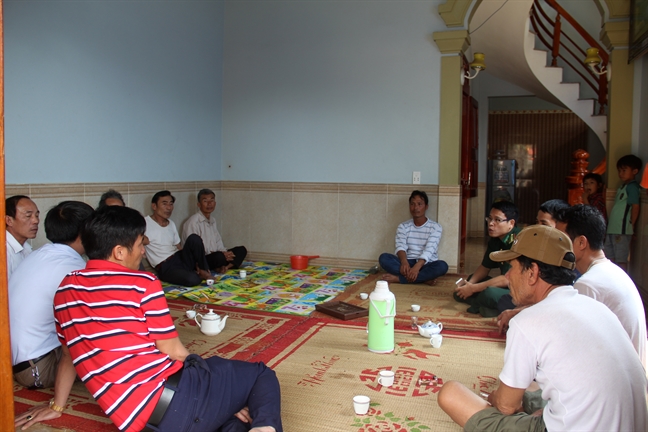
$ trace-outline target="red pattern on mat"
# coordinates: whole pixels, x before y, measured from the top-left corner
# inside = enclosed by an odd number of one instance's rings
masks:
[[[216,355],[226,358],[247,361],[261,361],[260,354],[273,345],[287,346],[279,343],[284,336],[293,334],[295,328],[306,321],[308,317],[267,312],[247,310],[215,306],[213,310],[219,314],[225,313],[232,316],[237,316],[250,320],[259,320],[257,324],[218,345],[202,344],[201,333],[196,330],[194,339],[187,344],[191,350],[205,357]],[[87,392],[75,394],[73,390],[68,400],[68,407],[60,418],[42,423],[53,427],[64,428],[77,432],[112,432],[118,430]],[[29,390],[14,383],[14,414],[22,413],[33,406],[49,401],[53,396],[53,389]],[[184,300],[167,300],[176,326],[181,327],[189,326],[197,328],[194,323],[182,318],[185,310],[191,307],[194,303]]]
[[[210,357],[216,355],[225,358],[246,361],[260,361],[255,357],[269,346],[273,345],[287,334],[291,333],[294,328],[308,319],[309,317],[262,311],[248,310],[222,306],[209,305],[211,310],[220,315],[226,314],[234,318],[238,317],[250,320],[258,320],[258,324],[231,338],[223,344],[198,346],[206,341],[201,338],[201,333],[197,331],[194,340],[186,345],[190,350],[204,357]],[[181,314],[179,318],[175,318],[174,322],[177,327],[189,326],[197,330],[197,326],[193,321],[182,318],[183,312],[195,303],[182,299],[168,300],[169,307],[173,315]]]
[[[293,343],[309,329],[313,327],[323,327],[329,324],[338,324],[351,327],[365,328],[367,324],[367,317],[346,321],[330,318],[326,318],[317,316],[306,320],[298,325],[289,333],[285,335],[276,343],[270,346],[256,356],[254,361],[262,361],[267,364],[272,360],[272,366],[280,363],[283,358],[280,360],[274,358],[288,346]],[[496,332],[484,331],[462,331],[448,330],[444,329],[442,333],[445,335],[453,335],[454,337],[470,339],[475,338],[492,340],[494,342],[500,342],[505,339],[505,335],[501,335]],[[394,330],[405,331],[410,331],[414,334],[418,334],[418,331],[412,330],[410,326],[396,325]],[[312,337],[317,332],[314,332],[303,341],[302,344]],[[286,358],[300,347],[296,346],[294,350],[284,356]]]
[[[332,324],[364,328],[367,322],[367,317],[349,321],[345,321],[318,316],[310,317],[299,316],[260,311],[238,309],[220,306],[213,306],[214,311],[220,314],[239,315],[248,319],[257,319],[279,326],[270,331],[262,327],[254,327],[231,338],[222,345],[210,347],[201,354],[206,356],[215,355],[233,359],[278,364],[298,349],[299,345],[281,359],[275,359],[279,354],[314,326],[321,327]],[[59,428],[65,428],[78,432],[112,432],[118,431],[88,394],[71,394],[68,408],[60,419],[44,422],[47,425]],[[53,389],[39,390],[28,390],[15,384],[14,391],[14,405],[16,414],[23,412],[32,406],[49,401],[53,395]],[[444,329],[442,333],[462,338],[485,338],[498,342],[506,338],[496,332],[480,331],[455,331]],[[167,300],[176,325],[193,325],[179,317],[194,304],[186,300]],[[417,333],[408,326],[402,325],[397,319],[395,328],[399,331],[409,331]],[[242,344],[247,340],[255,340],[242,349]],[[407,347],[398,347],[407,355]],[[196,338],[192,343],[200,338],[200,333],[196,333]],[[317,332],[313,332],[310,337]]]
[[[65,412],[60,418],[44,422],[43,423],[56,428],[63,428],[77,432],[114,432],[118,430],[92,398],[87,394],[75,394],[73,390],[68,400],[68,406]],[[53,389],[45,390],[29,390],[18,385],[14,386],[14,410],[15,414],[21,413],[33,406],[49,401],[53,396]]]

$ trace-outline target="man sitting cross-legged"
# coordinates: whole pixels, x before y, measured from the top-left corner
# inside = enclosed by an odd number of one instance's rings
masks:
[[[618,319],[605,305],[579,293],[571,286],[575,259],[569,237],[555,228],[535,225],[522,230],[510,250],[490,253],[493,261],[510,261],[511,267],[506,274],[514,301],[518,306],[529,306],[512,319],[509,326],[499,387],[484,400],[467,387],[455,381],[446,382],[438,395],[439,406],[466,431],[645,431],[648,424],[648,411],[646,405],[646,374],[632,345]],[[540,389],[532,393],[524,392],[535,381]]]
[[[204,246],[207,260],[210,269],[223,273],[232,268],[239,268],[247,254],[247,249],[243,246],[237,246],[230,249],[226,249],[217,228],[217,220],[211,216],[215,209],[216,203],[214,192],[209,189],[203,189],[198,192],[198,205],[199,211],[187,219],[183,226],[182,239],[185,243],[191,234],[195,234],[202,238]]]
[[[437,250],[441,237],[442,229],[441,225],[426,217],[428,206],[428,198],[426,192],[416,190],[411,193],[409,200],[409,210],[413,218],[398,225],[396,236],[396,254],[382,253],[379,258],[380,265],[387,273],[382,279],[388,282],[405,284],[410,283],[421,283],[434,284],[435,279],[447,273],[448,269],[447,263],[438,259]]]
[[[638,354],[644,368],[646,368],[646,346],[647,338],[645,313],[642,300],[636,287],[631,278],[619,267],[606,258],[603,250],[606,233],[606,225],[603,217],[599,210],[592,206],[586,205],[575,205],[562,213],[567,226],[564,230],[573,242],[574,248],[576,268],[582,275],[574,284],[574,288],[581,294],[592,298],[606,305],[617,317],[630,338]],[[521,308],[503,311],[498,318],[498,324],[501,332],[508,327],[510,319],[520,312]]]
[[[42,387],[46,388],[54,386],[58,363],[61,356],[60,342],[57,337],[52,306],[55,293],[61,281],[68,273],[85,267],[84,250],[81,241],[81,230],[86,219],[92,214],[93,210],[88,204],[76,201],[64,201],[49,210],[45,219],[45,230],[47,239],[52,242],[44,245],[29,255],[14,272],[8,286],[10,318],[11,346],[14,379],[20,384],[26,387]]]
[[[153,211],[152,216],[146,216],[146,236],[150,242],[146,246],[146,256],[149,262],[156,270],[161,281],[184,286],[197,286],[204,280],[211,278],[203,243],[200,237],[194,234],[189,236],[182,247],[176,226],[170,218],[173,212],[175,199],[167,189],[156,193],[153,197],[151,206]]]
[[[498,315],[498,302],[504,295],[509,294],[508,283],[504,275],[509,267],[508,263],[493,262],[488,255],[494,251],[509,250],[520,230],[516,225],[519,215],[518,209],[513,203],[506,201],[499,201],[492,204],[489,215],[486,219],[488,229],[489,241],[481,264],[467,280],[460,280],[453,296],[456,301],[467,303],[471,306],[466,311],[488,317],[494,317]],[[495,268],[499,268],[502,274],[489,279],[489,271]]]
[[[33,408],[20,415],[16,424],[28,426],[37,421],[59,417],[66,403],[76,372],[102,409],[120,430],[135,431],[242,431],[265,432],[282,431],[279,384],[274,372],[262,363],[250,363],[213,357],[205,359],[188,352],[178,337],[159,280],[150,273],[136,271],[145,252],[142,240],[147,225],[138,211],[125,207],[112,206],[96,211],[86,224],[81,238],[89,259],[85,269],[73,272],[63,280],[54,298],[54,312],[57,332],[62,345],[62,357],[52,404]]]

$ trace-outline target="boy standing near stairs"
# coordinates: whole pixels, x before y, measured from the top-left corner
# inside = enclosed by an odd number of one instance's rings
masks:
[[[609,216],[604,250],[607,257],[627,272],[627,264],[631,240],[634,233],[634,225],[639,216],[640,206],[640,187],[635,178],[642,166],[641,158],[631,154],[620,158],[617,163],[618,175],[623,184],[617,191],[613,208]]]

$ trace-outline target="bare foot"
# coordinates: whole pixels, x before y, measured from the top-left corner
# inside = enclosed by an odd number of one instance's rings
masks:
[[[388,274],[386,274],[382,276],[382,280],[383,280],[390,283],[400,283],[400,280],[398,276],[387,273]]]
[[[436,279],[432,279],[432,280],[425,281],[424,283],[430,286],[432,286],[436,285],[437,281]]]

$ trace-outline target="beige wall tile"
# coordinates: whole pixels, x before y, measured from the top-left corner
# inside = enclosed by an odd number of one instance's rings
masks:
[[[57,191],[54,197],[49,197],[31,198],[36,204],[40,212],[40,219],[38,233],[36,238],[30,241],[33,248],[35,249],[50,242],[47,239],[44,224],[47,212],[61,202],[69,200],[85,202],[82,193],[75,195],[70,195],[63,197],[57,196],[61,194]],[[87,204],[92,206],[92,202]],[[75,191],[79,193],[79,190]]]
[[[411,191],[415,189],[426,190],[430,199],[428,216],[445,226],[440,253],[452,267],[453,260],[446,257],[456,253],[457,246],[453,244],[453,231],[457,231],[458,216],[451,211],[458,201],[454,199],[454,190],[446,188],[440,191],[437,185],[404,185],[262,182],[153,182],[128,184],[118,183],[105,184],[7,185],[7,192],[35,195],[37,204],[43,213],[63,199],[79,199],[94,207],[98,202],[100,194],[112,187],[122,193],[127,205],[147,215],[151,215],[150,202],[154,192],[169,189],[177,199],[172,219],[180,231],[185,220],[197,211],[196,196],[199,189],[207,187],[215,191],[217,206],[214,214],[219,224],[219,230],[227,247],[245,245],[254,257],[282,257],[286,262],[290,254],[322,255],[320,262],[330,266],[340,262],[364,267],[376,262],[380,253],[393,251],[395,234],[398,224],[410,218],[408,200]],[[34,243],[38,247],[46,242],[43,228]]]
[[[259,191],[251,191],[248,210],[250,214],[250,232],[249,249],[260,252],[286,253],[290,254],[295,253],[292,249],[292,228],[291,224],[292,206],[292,192],[275,192],[271,190]]]
[[[383,243],[380,252],[395,253],[395,236],[399,224],[407,220],[411,219],[411,215],[409,211],[409,196],[411,193],[412,189],[396,192],[391,190],[387,197],[387,226],[382,237]],[[427,217],[432,217],[428,208]]]
[[[438,222],[442,225],[443,229],[442,239],[439,246],[439,258],[447,262],[450,268],[449,272],[456,272],[459,261],[459,247],[458,240],[460,233],[460,187],[444,187],[439,191],[438,204]]]
[[[146,192],[132,192],[128,194],[126,205],[137,210],[144,216],[151,215],[152,213],[151,204],[151,200],[154,193]]]
[[[337,257],[338,245],[338,220],[339,212],[338,193],[295,192],[293,196],[292,227],[292,250],[295,254],[306,255],[318,255],[322,257]]]
[[[229,248],[242,245],[251,251],[250,240],[250,228],[252,207],[249,188],[243,190],[239,189],[225,189],[220,192],[221,198],[217,203],[217,207],[220,211],[220,219],[219,230],[225,246]]]
[[[196,212],[196,196],[193,190],[191,191],[180,191],[170,190],[176,199],[173,213],[171,218],[175,223],[181,236],[182,231],[182,226],[185,220]]]
[[[485,234],[484,229],[485,201],[486,191],[486,182],[481,182],[478,186],[477,196],[467,200],[467,237],[484,237]]]
[[[387,216],[387,198],[386,189],[380,194],[372,193],[357,194],[340,193],[340,203],[339,242],[338,255],[350,258],[371,259],[377,261],[379,256],[384,250],[388,238],[393,238],[393,229],[388,225]]]

